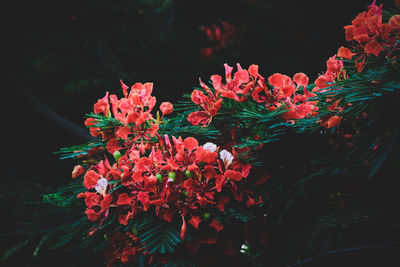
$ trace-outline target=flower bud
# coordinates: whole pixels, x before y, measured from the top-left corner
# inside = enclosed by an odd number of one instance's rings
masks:
[[[157,180],[158,183],[162,183],[163,179],[162,175],[159,173],[158,173],[154,176],[156,176]]]
[[[192,172],[191,172],[188,170],[185,171],[185,176],[188,178],[192,178],[193,176]]]
[[[113,154],[115,160],[117,163],[119,159],[120,159],[122,155],[121,154],[117,149]]]
[[[169,172],[168,175],[169,179],[167,180],[170,181],[174,182],[176,177],[176,173],[174,172]]]

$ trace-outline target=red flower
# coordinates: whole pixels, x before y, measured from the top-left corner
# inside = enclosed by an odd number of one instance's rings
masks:
[[[110,106],[108,100],[109,93],[107,92],[105,96],[101,100],[100,98],[96,104],[94,104],[94,113],[97,114],[101,113],[105,116],[108,116],[109,114]]]
[[[208,225],[211,227],[217,230],[218,232],[222,230],[224,227],[215,217],[212,222]]]
[[[142,204],[144,208],[143,208],[145,212],[148,208],[149,208],[151,203],[150,204],[149,196],[147,192],[139,192],[137,196],[137,198]]]
[[[85,172],[85,169],[80,165],[76,165],[73,170],[72,173],[72,178],[75,178],[81,175]]]
[[[200,84],[207,93],[207,96],[202,92],[198,90],[194,90],[192,93],[191,98],[193,102],[201,107],[205,111],[199,111],[190,113],[188,117],[188,121],[192,123],[193,125],[197,125],[201,124],[205,125],[211,122],[212,117],[216,115],[222,104],[222,99],[213,94],[211,90],[200,80]]]
[[[163,102],[162,104],[161,102],[160,109],[164,116],[165,115],[172,113],[173,109],[173,105],[169,102]]]
[[[302,73],[297,73],[293,76],[293,80],[297,85],[297,87],[304,86],[302,87],[306,88],[309,82],[309,79],[306,74]]]
[[[202,221],[199,216],[196,216],[192,215],[190,220],[187,222],[189,223],[194,227],[195,227],[197,230],[201,221]]]
[[[200,54],[203,59],[210,59],[212,56],[214,49],[211,47],[204,47],[206,48],[201,48],[200,50]]]
[[[375,54],[373,55],[378,56],[383,49],[384,51],[384,49],[380,43],[375,39],[373,39],[366,44],[364,48],[364,52],[367,54]]]
[[[389,20],[389,24],[391,28],[396,30],[400,30],[400,15],[396,15],[392,16]]]
[[[343,68],[343,61],[339,60],[336,59],[336,55],[330,57],[327,62],[327,71],[335,74],[335,76],[339,74]]]
[[[329,114],[329,117],[322,118],[321,123],[321,125],[327,128],[331,128],[336,126],[341,122],[342,118],[336,115],[330,116]]]
[[[351,50],[345,47],[341,46],[338,50],[337,56],[340,58],[342,58],[346,59],[351,60],[352,58],[355,54],[356,53],[351,52]]]

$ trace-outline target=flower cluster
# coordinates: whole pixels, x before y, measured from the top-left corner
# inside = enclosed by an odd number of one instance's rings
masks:
[[[214,210],[222,212],[230,201],[246,201],[247,207],[260,203],[261,199],[254,200],[249,189],[245,195],[239,189],[249,175],[251,165],[242,163],[235,149],[226,145],[222,148],[211,142],[200,145],[195,137],[182,138],[159,133],[159,127],[163,122],[163,117],[173,111],[172,103],[163,102],[160,107],[163,116],[154,118],[151,113],[156,103],[155,97],[151,96],[152,83],[136,83],[130,88],[121,82],[124,97],[120,99],[108,93],[94,105],[94,114],[103,116],[115,123],[114,127],[101,127],[97,117],[88,118],[85,122],[93,136],[102,138],[106,142],[105,149],[92,151],[91,156],[98,155],[101,160],[94,164],[84,167],[77,165],[73,171],[73,178],[83,175],[83,185],[87,190],[79,194],[77,198],[83,198],[87,208],[85,212],[89,220],[98,223],[98,227],[90,233],[96,232],[111,214],[117,214],[120,225],[130,225],[139,213],[149,212],[168,222],[178,218],[182,221],[180,237],[184,241],[187,228],[186,221],[197,230],[207,209],[207,226],[219,231],[225,227],[210,211]],[[136,240],[134,244],[139,248],[141,243]],[[137,250],[127,249],[132,252]]]
[[[287,111],[282,115],[285,120],[301,119],[307,116],[313,116],[318,109],[315,101],[310,101],[309,98],[316,95],[307,90],[309,79],[304,73],[298,73],[293,76],[293,79],[286,75],[278,73],[271,75],[268,79],[268,86],[265,79],[259,74],[257,65],[251,65],[248,70],[244,69],[237,63],[237,70],[232,76],[233,68],[225,63],[225,83],[223,83],[221,75],[212,75],[211,78],[213,90],[200,80],[200,85],[205,92],[198,90],[194,90],[191,96],[192,102],[199,106],[200,110],[193,112],[188,116],[188,120],[194,125],[205,125],[209,124],[222,105],[223,98],[233,99],[238,102],[244,102],[250,99],[264,105],[270,111],[276,110],[279,106],[286,105]]]
[[[291,77],[278,73],[272,75],[266,80],[259,74],[257,65],[251,65],[246,71],[237,63],[237,71],[233,74],[233,68],[225,63],[225,84],[220,75],[211,75],[212,89],[200,80],[200,84],[203,90],[194,90],[191,96],[192,102],[198,106],[198,110],[191,113],[188,117],[188,121],[195,125],[208,125],[222,106],[223,98],[233,99],[238,102],[244,102],[250,99],[264,105],[268,111],[273,111],[283,105],[287,111],[282,114],[282,118],[288,121],[301,119],[318,114],[318,102],[309,98],[316,96],[316,92],[325,92],[338,81],[344,80],[349,78],[345,68],[343,60],[354,60],[356,69],[359,73],[364,69],[366,57],[370,55],[379,56],[382,51],[387,50],[385,57],[390,59],[394,50],[398,49],[400,26],[400,15],[393,15],[387,23],[382,23],[382,5],[377,6],[374,1],[366,11],[361,13],[352,21],[352,25],[345,26],[346,41],[355,41],[352,50],[343,46],[339,48],[337,53],[326,61],[327,70],[315,80],[313,85],[309,85],[309,78],[303,73],[298,73]],[[341,121],[339,114],[345,108],[338,106],[338,100],[329,105],[329,109],[333,114],[325,115],[320,122],[326,128],[337,126]]]
[[[214,52],[222,49],[226,47],[227,45],[235,40],[238,30],[235,26],[226,21],[222,21],[220,26],[215,24],[208,26],[202,26],[200,29],[206,34],[208,41],[212,42],[212,46],[203,47],[200,52],[202,57],[206,59],[210,58]]]
[[[74,166],[72,178],[82,177],[85,190],[76,197],[84,199],[86,206],[86,214],[89,220],[96,223],[97,227],[91,230],[91,234],[99,230],[110,217],[117,219],[124,232],[116,231],[107,234],[109,245],[106,256],[109,263],[120,261],[124,263],[134,262],[138,254],[149,254],[134,227],[130,228],[139,215],[151,215],[170,223],[178,221],[180,228],[180,238],[189,252],[195,252],[201,244],[213,244],[217,242],[217,236],[226,226],[217,214],[223,214],[227,206],[242,202],[248,207],[262,203],[262,199],[253,189],[266,182],[270,177],[264,173],[248,179],[252,165],[243,162],[239,156],[251,148],[237,146],[235,129],[224,129],[232,138],[221,137],[218,141],[201,143],[193,136],[184,138],[163,132],[164,116],[173,113],[174,107],[170,102],[162,102],[155,116],[153,114],[157,99],[152,95],[153,83],[136,83],[130,88],[121,81],[123,98],[108,93],[94,104],[93,114],[84,123],[89,127],[91,135],[100,139],[102,145],[91,148],[83,165]],[[382,6],[376,6],[374,1],[367,11],[360,14],[346,28],[346,41],[355,41],[352,49],[340,47],[337,53],[326,61],[327,70],[310,85],[308,76],[300,72],[290,77],[279,72],[264,78],[260,73],[257,64],[244,69],[238,63],[237,70],[225,63],[225,77],[213,74],[208,85],[199,79],[201,89],[193,90],[191,100],[197,107],[186,118],[193,126],[208,126],[221,110],[225,113],[232,105],[223,105],[228,102],[242,106],[249,101],[259,109],[269,112],[278,111],[281,120],[292,123],[310,117],[318,118],[320,124],[327,129],[339,125],[344,107],[339,105],[339,100],[332,101],[333,91],[329,91],[336,83],[350,78],[344,64],[353,60],[359,73],[364,69],[366,56],[378,56],[386,49],[385,57],[389,58],[399,41],[400,15],[393,15],[387,23],[382,23]],[[225,36],[217,26],[203,29],[212,41],[220,41],[219,47],[223,47],[234,29],[228,24],[222,24],[227,31]],[[199,234],[192,240],[184,240],[188,230],[197,233],[198,228],[206,229],[207,235]],[[327,104],[330,114],[318,117],[320,103]],[[328,99],[318,98],[318,93],[329,93]],[[229,240],[233,237],[224,237],[220,240]],[[264,236],[259,242],[266,243]],[[149,255],[151,262],[155,255]],[[233,249],[227,249],[229,255]]]
[[[354,41],[353,49],[354,53],[349,49],[342,46],[338,52],[338,57],[351,60],[354,56],[358,73],[364,68],[366,55],[371,55],[378,56],[382,51],[387,50],[386,56],[390,56],[394,49],[396,49],[399,38],[398,34],[400,29],[400,15],[393,15],[386,24],[382,22],[382,3],[379,7],[375,4],[376,0],[368,7],[368,10],[358,14],[351,24],[344,27],[345,31],[345,36],[347,41]]]

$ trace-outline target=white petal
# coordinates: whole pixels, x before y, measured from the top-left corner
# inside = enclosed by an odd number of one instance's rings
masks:
[[[208,142],[203,145],[203,149],[204,149],[211,152],[215,152],[217,150],[217,146],[214,143]]]
[[[220,151],[220,158],[222,159],[226,166],[227,166],[232,163],[232,162],[234,158],[232,154],[228,151],[227,150],[224,150]]]
[[[99,193],[103,195],[105,195],[108,183],[107,179],[103,178],[100,178],[97,182],[96,187],[95,185],[95,190]]]

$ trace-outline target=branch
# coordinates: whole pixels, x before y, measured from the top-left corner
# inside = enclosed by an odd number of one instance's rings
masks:
[[[22,86],[21,87],[21,91],[23,95],[34,108],[35,108],[43,115],[49,120],[58,126],[67,131],[71,134],[82,139],[86,141],[93,138],[88,132],[85,128],[79,126],[73,122],[62,116],[45,104],[38,98],[32,94],[30,90]]]

